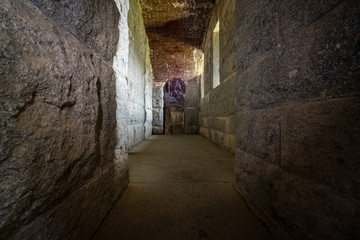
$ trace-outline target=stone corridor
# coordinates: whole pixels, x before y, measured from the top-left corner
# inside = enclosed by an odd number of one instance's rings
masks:
[[[111,239],[137,240],[142,239],[283,240],[359,240],[360,228],[360,0],[354,0],[15,0],[0,0],[0,240],[67,240]]]
[[[243,200],[236,192],[233,187],[234,155],[221,149],[206,139],[198,135],[167,135],[165,136],[153,136],[143,142],[129,152],[129,172],[130,178],[128,186],[123,195],[115,204],[96,233],[93,240],[126,239],[142,240],[147,239],[162,240],[211,239],[232,240],[236,239],[243,240],[250,239],[267,240],[274,239],[266,227],[249,209]]]

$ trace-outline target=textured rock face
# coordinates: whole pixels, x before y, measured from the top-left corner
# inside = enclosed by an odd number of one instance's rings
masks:
[[[237,105],[236,133],[237,139],[236,161],[235,168],[237,180],[237,186],[266,211],[268,215],[285,229],[293,239],[358,239],[360,234],[358,226],[360,221],[359,142],[360,115],[359,82],[360,59],[358,42],[360,37],[359,15],[360,5],[358,1],[339,1],[333,0],[308,3],[296,1],[236,1],[236,23]]]
[[[200,95],[199,84],[197,83],[190,83],[190,82],[186,84],[185,106],[185,114],[184,118],[185,133],[188,134],[197,134],[199,129],[198,124],[199,107]]]
[[[146,138],[151,136],[152,130],[152,72],[150,58],[150,50],[142,16],[141,8],[138,0],[130,0],[130,9],[128,17],[129,31],[129,48],[127,84],[128,94],[128,106],[129,110],[128,127],[128,147],[131,148]]]
[[[235,26],[234,14],[235,4],[235,0],[228,0],[224,1],[217,1],[213,11],[204,44],[204,71],[201,82],[201,93],[199,123],[199,133],[224,148],[235,153],[235,116],[236,110],[235,104],[236,84],[235,53],[234,47],[235,45],[235,38],[233,30]],[[213,32],[218,20],[220,25],[220,29],[219,50],[220,54],[219,59],[219,65],[220,85],[213,89],[213,52],[214,48],[213,43]]]
[[[160,82],[154,82],[153,85],[153,96],[152,100],[153,112],[152,133],[155,135],[160,135],[164,133],[164,94],[163,87],[164,83]]]
[[[35,1],[38,5],[22,0],[3,0],[0,4],[0,76],[0,135],[0,238],[19,239],[88,239],[96,228],[127,183],[126,153],[122,152],[118,158],[114,158],[114,151],[117,144],[116,127],[116,79],[112,65],[112,60],[118,45],[118,23],[121,16],[114,1]],[[126,1],[117,2],[123,11],[127,12]],[[119,144],[125,149],[125,143]]]

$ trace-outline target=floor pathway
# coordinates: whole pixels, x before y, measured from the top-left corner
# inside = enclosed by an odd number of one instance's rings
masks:
[[[243,201],[232,187],[233,175],[233,155],[222,150],[201,136],[195,135],[173,135],[171,136],[153,136],[130,151],[129,156],[130,183],[120,199],[114,206],[95,235],[94,240],[166,240],[208,239],[217,240],[264,240],[273,239],[263,224],[252,214]]]

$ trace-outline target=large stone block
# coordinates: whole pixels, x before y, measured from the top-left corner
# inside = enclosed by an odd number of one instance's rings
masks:
[[[129,149],[133,148],[135,146],[145,139],[145,130],[144,123],[139,123],[141,124],[128,125],[128,143]]]
[[[128,99],[128,101],[129,101],[138,105],[145,106],[144,89],[144,82],[143,84],[144,78],[135,79],[135,80],[131,78],[127,78]],[[142,68],[141,64],[137,66],[133,66],[134,69],[135,68]],[[132,66],[129,66],[130,69]]]
[[[345,198],[332,189],[322,184],[289,173],[278,167],[241,150],[237,148],[235,166],[236,178],[236,185],[244,191],[264,209],[271,218],[277,221],[289,234],[294,239],[356,239],[360,233],[358,226],[360,219],[360,206],[358,202]]]
[[[0,108],[0,173],[1,177],[0,182],[0,238],[9,238],[22,226],[27,225],[39,229],[33,233],[42,232],[54,237],[60,224],[51,224],[57,219],[51,214],[47,215],[46,220],[39,224],[33,219],[43,219],[43,215],[53,212],[60,200],[67,202],[67,207],[58,212],[59,219],[70,219],[74,216],[87,215],[89,207],[96,206],[99,202],[74,201],[70,208],[71,196],[82,187],[95,180],[94,184],[106,185],[106,183],[97,183],[96,172],[100,171],[115,158],[114,153],[116,142],[116,123],[115,76],[111,67],[78,40],[51,21],[30,2],[17,0],[11,1],[5,0],[0,2],[0,19],[1,23],[0,68],[1,75],[0,88],[1,101]],[[64,224],[64,238],[69,238],[71,230],[77,225],[82,232],[81,225],[90,222],[98,224],[114,199],[106,198],[102,203],[105,209],[99,210],[99,215],[95,214],[93,219],[77,218],[78,222],[71,226]],[[17,239],[32,238],[28,230]],[[117,39],[117,24],[111,36]],[[97,190],[90,190],[89,194],[94,196]],[[100,9],[112,7],[105,3]],[[116,184],[125,183],[126,176],[119,176],[125,180]],[[112,49],[111,42],[108,49]],[[70,209],[77,209],[75,213]]]
[[[333,11],[322,18],[322,21],[318,21],[307,28],[307,31],[303,31],[285,47],[280,50],[269,55],[256,65],[254,65],[245,72],[238,76],[237,109],[240,111],[244,109],[254,109],[272,107],[297,102],[305,102],[339,97],[358,96],[360,87],[360,73],[358,70],[360,67],[360,57],[358,53],[356,39],[360,39],[360,24],[354,24],[358,18],[358,7],[357,3],[349,1],[339,6],[337,11]],[[344,27],[348,30],[343,31]]]
[[[223,58],[221,55],[221,61],[220,70],[221,68],[220,75],[220,82],[221,84],[229,78],[232,74],[236,72],[235,63],[235,49],[234,44],[231,48],[230,52],[229,54],[224,56]]]
[[[112,203],[115,201],[125,188],[128,180],[127,166],[115,166],[114,163],[109,163],[103,170],[98,172],[89,183],[83,186],[49,211],[35,219],[32,223],[25,224],[13,235],[7,239],[60,239],[90,239],[92,235],[97,228],[108,211],[112,207]]]
[[[196,83],[187,83],[186,86],[185,102],[185,106],[188,107],[196,107],[196,109],[199,105],[200,94],[199,85]]]
[[[216,103],[220,101],[223,101],[230,98],[234,98],[236,93],[236,74],[235,72],[230,76],[216,88],[210,93],[209,94],[209,100],[210,104]]]
[[[157,99],[153,98],[152,101],[152,107],[155,108],[161,108],[161,110],[164,106],[164,102],[163,99]]]
[[[164,97],[164,92],[163,87],[164,83],[160,82],[154,82],[153,85],[153,99],[163,99]]]
[[[238,148],[259,158],[274,164],[280,164],[281,138],[281,122],[280,113],[277,111],[272,109],[270,110],[264,110],[240,112],[237,113],[236,126],[237,148]]]
[[[129,113],[128,124],[130,125],[144,123],[146,119],[145,118],[146,116],[144,106],[136,103],[130,102],[128,102],[128,107]]]
[[[164,122],[164,110],[162,109],[153,109],[153,126],[163,126]]]
[[[155,135],[160,135],[164,134],[164,127],[160,126],[153,126],[152,129],[152,134]]]
[[[282,155],[281,164],[283,168],[292,173],[312,179],[330,186],[336,189],[351,198],[360,200],[360,181],[359,176],[360,162],[358,161],[360,154],[360,136],[359,132],[360,126],[360,98],[350,98],[303,104],[284,109],[283,121],[281,133],[282,139]]]
[[[227,125],[226,130],[226,131],[232,134],[235,134],[236,130],[236,125],[237,127],[236,120],[236,116],[235,114],[228,117]]]
[[[223,139],[222,147],[227,150],[233,153],[235,153],[236,145],[236,138],[235,134],[231,134],[225,133]]]
[[[152,123],[150,122],[145,122],[144,124],[145,134],[145,138],[149,138],[152,134]]]
[[[281,0],[279,4],[279,26],[280,32],[282,39],[282,44],[286,44],[287,41],[292,38],[303,29],[304,29],[312,23],[316,21],[323,15],[334,7],[342,1],[340,0],[325,0],[306,2],[302,1],[290,0]]]
[[[278,37],[279,39],[278,30],[278,1],[266,1],[258,0],[254,1],[246,0],[244,1],[236,1],[236,7],[235,11],[236,21],[236,38],[237,42],[236,47],[236,65],[238,73],[239,74],[251,66],[256,60],[260,58],[268,52],[278,46]]]
[[[90,1],[86,0],[72,1],[42,0],[33,0],[41,10],[55,21],[73,34],[84,43],[101,55],[110,63],[116,51],[116,47],[118,42],[118,24],[120,15],[114,0],[100,0]],[[122,7],[123,10],[127,13],[127,9]]]

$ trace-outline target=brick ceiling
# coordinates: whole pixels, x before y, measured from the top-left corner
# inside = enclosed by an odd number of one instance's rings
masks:
[[[171,79],[180,78],[186,81],[196,81],[199,71],[199,62],[201,59],[202,53],[200,49],[208,23],[213,4],[213,0],[141,0],[141,3],[146,30],[148,35],[151,52],[151,58],[154,76],[154,81],[164,82]]]

